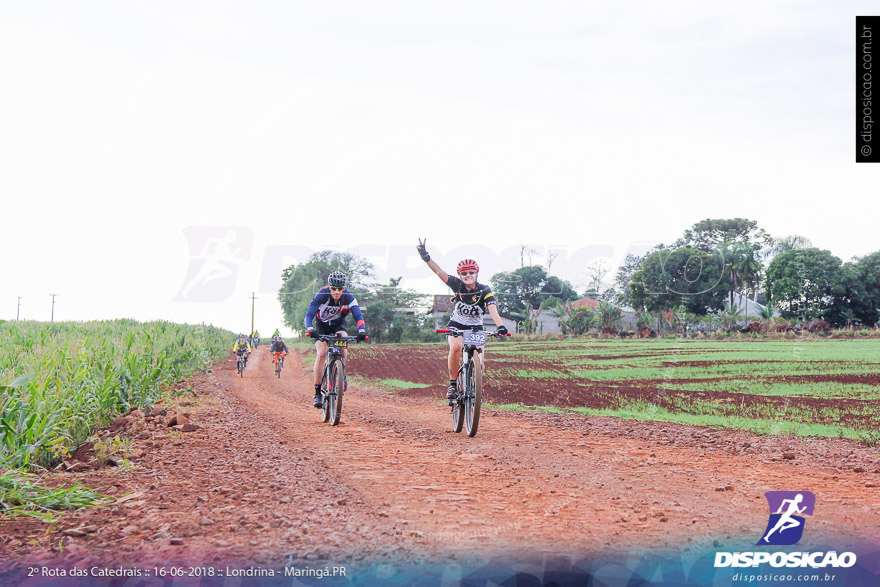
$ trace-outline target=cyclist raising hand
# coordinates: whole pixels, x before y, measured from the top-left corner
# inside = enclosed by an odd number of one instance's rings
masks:
[[[496,298],[490,287],[477,281],[479,267],[476,261],[468,258],[459,262],[456,269],[458,277],[448,274],[431,258],[426,249],[426,240],[419,239],[418,252],[428,266],[454,293],[453,304],[453,311],[447,326],[462,330],[482,330],[484,312],[488,312],[496,326],[499,334],[506,335],[508,332],[498,311]],[[449,346],[448,365],[450,379],[446,394],[447,400],[456,398],[457,376],[463,343],[462,337],[450,337],[448,339]]]

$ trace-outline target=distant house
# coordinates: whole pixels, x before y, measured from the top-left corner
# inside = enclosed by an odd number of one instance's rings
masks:
[[[432,307],[428,314],[433,318],[435,329],[445,327],[446,323],[444,318],[447,314],[451,313],[453,309],[452,298],[450,295],[434,295]]]
[[[561,331],[561,327],[557,318],[553,310],[542,310],[538,315],[536,319],[537,323],[537,332],[542,333],[552,333]],[[624,306],[619,306],[621,313],[621,320],[619,324],[619,329],[632,331],[636,330],[636,324],[637,320],[635,310],[632,308]],[[584,308],[595,313],[602,302],[593,298],[585,297],[573,301],[569,303],[573,311]]]
[[[761,313],[766,310],[766,306],[759,303],[738,292],[734,292],[733,297],[733,303],[737,310],[737,314],[743,318],[747,323],[749,318],[756,319],[760,319]],[[730,297],[728,293],[725,304],[726,309],[729,311]],[[773,316],[776,317],[781,315],[778,311],[774,311]]]
[[[570,302],[570,306],[574,309],[585,308],[589,310],[596,310],[601,302],[593,298],[588,297],[584,297]]]
[[[545,309],[540,311],[535,318],[536,327],[534,332],[541,334],[557,333],[561,332],[561,327],[558,318],[552,310]]]

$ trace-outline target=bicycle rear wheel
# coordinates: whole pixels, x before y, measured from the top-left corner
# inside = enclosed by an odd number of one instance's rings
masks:
[[[464,408],[466,431],[468,436],[472,438],[476,434],[479,422],[482,397],[482,376],[481,361],[479,353],[475,352],[469,365],[468,387],[465,391],[464,402]]]
[[[333,426],[338,425],[341,415],[344,390],[344,365],[341,360],[333,361],[331,368],[330,381],[332,384],[332,390],[328,399],[330,415],[330,422]]]
[[[464,422],[464,408],[462,398],[463,391],[467,383],[467,377],[464,371],[460,371],[457,383],[458,396],[453,400],[452,413],[452,428],[453,432],[457,433],[461,432]]]

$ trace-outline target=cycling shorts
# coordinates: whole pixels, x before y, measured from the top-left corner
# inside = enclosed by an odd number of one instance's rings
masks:
[[[340,331],[346,331],[345,325],[344,321],[333,324],[316,320],[314,323],[316,333],[320,335],[334,335]]]
[[[460,330],[473,330],[482,331],[484,326],[480,325],[475,326],[473,325],[464,325],[455,321],[450,320],[447,325],[447,328],[454,328]]]

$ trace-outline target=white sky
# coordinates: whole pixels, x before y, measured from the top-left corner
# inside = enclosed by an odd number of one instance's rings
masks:
[[[242,332],[250,327],[250,292],[256,292],[256,327],[267,334],[282,322],[276,294],[282,268],[328,246],[369,256],[382,278],[404,276],[404,286],[436,294],[445,289],[414,255],[417,237],[428,237],[429,249],[448,271],[464,255],[481,261],[481,280],[519,265],[519,244],[535,247],[534,262],[543,262],[548,249],[560,250],[552,271],[584,290],[586,263],[602,256],[610,266],[656,242],[670,243],[701,218],[748,217],[775,236],[801,234],[845,260],[877,251],[878,165],[855,164],[855,15],[876,13],[877,2],[780,1],[769,3],[522,1],[444,2],[174,2],[152,0],[137,2],[0,2],[0,184],[5,252],[0,273],[0,319],[15,319],[19,295],[22,319],[49,320],[52,293],[57,293],[55,320],[126,317],[212,323]],[[231,272],[209,285],[199,274],[209,240],[227,238],[234,263],[221,264]]]

